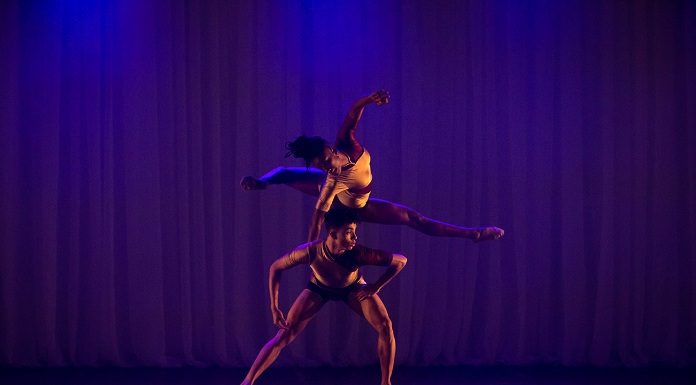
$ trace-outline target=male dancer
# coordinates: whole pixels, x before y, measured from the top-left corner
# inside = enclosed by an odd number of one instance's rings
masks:
[[[377,348],[381,369],[381,385],[391,385],[390,379],[393,370],[395,354],[395,340],[391,322],[386,308],[377,293],[400,272],[408,260],[402,255],[388,253],[358,245],[356,230],[358,218],[354,210],[340,208],[329,211],[325,216],[326,238],[301,245],[275,261],[270,267],[269,280],[270,305],[274,324],[280,328],[275,337],[266,343],[257,356],[241,385],[251,385],[275,361],[281,350],[297,337],[327,301],[336,300],[345,302],[349,307],[368,322],[378,332],[378,344]],[[308,264],[312,272],[312,276],[306,288],[298,296],[290,309],[286,320],[278,305],[278,294],[282,272],[299,264]],[[376,282],[368,285],[360,274],[359,267],[365,265],[389,266]]]

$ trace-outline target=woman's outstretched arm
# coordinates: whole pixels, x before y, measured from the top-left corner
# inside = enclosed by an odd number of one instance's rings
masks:
[[[379,106],[388,103],[390,95],[386,90],[379,90],[365,97],[363,97],[355,101],[345,118],[339,130],[337,137],[337,142],[345,142],[352,143],[357,141],[354,135],[365,107],[370,104],[374,103]]]
[[[321,228],[324,222],[324,215],[327,213],[318,209],[314,209],[312,215],[309,228],[307,241],[310,242],[318,240],[321,232]]]

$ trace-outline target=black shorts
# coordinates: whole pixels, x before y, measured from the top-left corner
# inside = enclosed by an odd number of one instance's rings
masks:
[[[318,294],[325,301],[342,301],[347,302],[350,293],[359,289],[365,284],[360,283],[360,278],[352,284],[348,286],[341,288],[335,288],[323,285],[319,282],[315,282],[312,280],[309,281],[307,285],[307,289]]]

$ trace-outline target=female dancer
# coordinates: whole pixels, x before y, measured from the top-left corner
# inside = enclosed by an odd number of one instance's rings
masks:
[[[374,102],[378,107],[389,102],[389,95],[385,90],[380,90],[357,100],[352,106],[339,130],[335,146],[331,147],[324,138],[300,136],[288,145],[289,152],[287,156],[305,159],[307,168],[298,168],[279,167],[258,178],[247,176],[242,179],[241,185],[244,190],[261,190],[272,184],[285,184],[318,198],[309,229],[308,242],[318,239],[324,215],[333,206],[345,206],[358,209],[360,220],[364,222],[387,224],[406,225],[427,235],[457,237],[480,241],[498,239],[504,235],[504,231],[497,227],[488,227],[468,228],[442,222],[426,217],[409,207],[383,200],[370,197],[372,178],[369,152],[356,140],[355,133],[365,107]],[[310,164],[318,168],[309,168]]]

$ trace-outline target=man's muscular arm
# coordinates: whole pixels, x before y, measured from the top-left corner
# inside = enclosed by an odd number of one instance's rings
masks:
[[[387,269],[378,280],[371,284],[367,284],[357,291],[357,299],[361,301],[377,293],[399,273],[405,266],[407,262],[407,258],[405,256],[398,254],[393,254],[391,263]]]
[[[274,261],[269,270],[269,289],[271,312],[273,317],[273,321],[276,326],[283,329],[287,329],[289,325],[286,322],[285,317],[278,304],[278,295],[281,276],[283,271],[291,268],[299,264],[309,264],[309,253],[308,248],[302,245]]]

